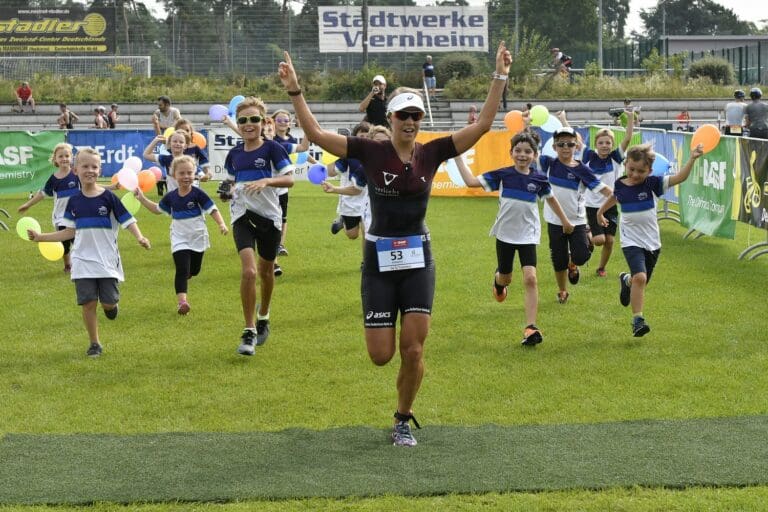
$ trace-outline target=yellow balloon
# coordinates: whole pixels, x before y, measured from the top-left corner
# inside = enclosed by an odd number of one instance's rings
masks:
[[[323,151],[321,159],[321,162],[326,165],[330,163],[332,163],[338,160],[338,156],[334,155],[331,153],[327,151]]]
[[[64,254],[64,247],[62,243],[57,241],[58,242],[40,242],[38,246],[40,253],[48,260],[52,261],[56,261],[62,258]]]
[[[175,131],[176,130],[172,127],[169,127],[164,131],[163,136],[167,141],[170,137]]]

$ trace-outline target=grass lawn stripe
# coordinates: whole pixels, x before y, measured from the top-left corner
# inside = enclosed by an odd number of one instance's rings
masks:
[[[744,486],[768,483],[768,416],[505,427],[492,424],[478,427],[428,426],[417,432],[420,445],[413,449],[394,448],[388,444],[385,430],[363,427],[324,430],[291,429],[278,432],[217,433],[170,433],[122,436],[99,434],[45,435],[7,434],[0,443],[0,504],[80,504],[102,501],[118,503],[184,501],[220,501],[292,498],[502,492],[645,486],[680,488],[692,486]]]

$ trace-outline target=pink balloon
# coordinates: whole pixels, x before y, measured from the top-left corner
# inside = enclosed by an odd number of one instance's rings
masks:
[[[162,179],[162,171],[159,167],[155,166],[151,166],[148,170],[152,172],[155,176],[158,181]]]
[[[123,168],[129,169],[137,173],[142,169],[142,161],[139,157],[131,156],[124,162]]]
[[[126,190],[133,191],[137,188],[138,184],[138,178],[136,172],[129,168],[123,167],[117,174],[119,184]]]

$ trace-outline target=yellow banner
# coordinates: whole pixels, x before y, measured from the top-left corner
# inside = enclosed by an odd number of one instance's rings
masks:
[[[461,156],[474,175],[479,175],[489,171],[513,165],[510,154],[510,131],[489,131],[471,148]],[[453,161],[449,160],[440,165],[433,181],[431,196],[498,196],[497,192],[487,193],[481,188],[468,188],[463,182]],[[435,139],[451,134],[453,132],[420,132],[417,137],[417,141],[423,144]]]

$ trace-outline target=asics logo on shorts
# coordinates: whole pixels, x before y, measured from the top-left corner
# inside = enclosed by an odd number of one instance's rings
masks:
[[[390,318],[391,314],[390,312],[379,312],[369,311],[366,315],[366,320],[375,319]]]

